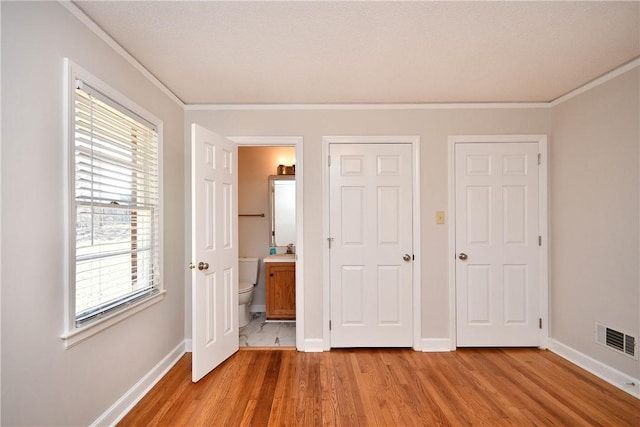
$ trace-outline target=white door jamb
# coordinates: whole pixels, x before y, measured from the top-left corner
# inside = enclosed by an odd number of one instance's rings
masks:
[[[304,281],[304,250],[303,235],[304,225],[303,221],[304,217],[303,212],[303,137],[299,136],[285,136],[281,137],[267,136],[236,136],[227,138],[240,146],[295,146],[296,171],[296,269],[295,273],[296,281],[296,347],[298,351],[314,351],[308,349],[304,334],[305,304]]]

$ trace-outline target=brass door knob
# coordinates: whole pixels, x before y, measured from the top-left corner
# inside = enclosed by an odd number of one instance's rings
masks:
[[[467,260],[468,257],[467,254],[463,253],[460,253],[458,257],[459,259],[465,261],[463,260]]]
[[[205,271],[209,268],[209,264],[205,262],[199,262],[198,267],[199,270],[201,271]]]

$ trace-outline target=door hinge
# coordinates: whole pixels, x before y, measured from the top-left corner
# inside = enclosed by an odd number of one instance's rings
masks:
[[[328,245],[329,249],[331,249],[332,241],[335,239],[332,237],[328,237],[327,240],[328,241]]]
[[[542,329],[542,318],[539,318],[539,329]]]
[[[542,237],[540,234],[538,237],[538,242],[539,246],[542,246]]]
[[[328,156],[328,165],[330,168],[331,164],[331,156]]]
[[[541,165],[542,163],[542,154],[540,153],[538,153],[538,165]]]
[[[332,328],[332,323],[330,319],[329,324],[329,330],[333,329]]]

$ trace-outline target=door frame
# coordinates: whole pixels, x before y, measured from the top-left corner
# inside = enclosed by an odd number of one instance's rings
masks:
[[[329,325],[331,313],[330,302],[331,298],[330,265],[330,253],[327,240],[329,236],[329,204],[330,178],[328,160],[330,144],[411,144],[412,150],[412,182],[413,186],[412,191],[413,203],[412,216],[413,238],[413,254],[415,259],[412,263],[413,273],[412,283],[413,309],[413,350],[422,351],[421,328],[422,324],[421,307],[421,259],[420,196],[420,136],[403,136],[323,136],[322,141],[322,197],[323,231],[322,238],[323,252],[322,256],[323,272],[323,284],[322,339],[316,343],[315,351],[329,351],[331,347],[331,339]]]
[[[303,203],[303,137],[299,136],[232,136],[227,138],[238,145],[238,147],[248,147],[253,146],[257,147],[276,146],[295,146],[296,172],[296,268],[295,274],[296,284],[296,349],[303,352],[308,350],[305,349],[304,320],[305,297],[304,290],[304,251],[303,232],[304,228]]]
[[[463,143],[537,143],[540,156],[538,180],[539,231],[541,238],[541,244],[539,248],[539,285],[540,311],[539,316],[542,320],[542,327],[540,333],[539,348],[544,349],[548,348],[549,326],[549,309],[548,305],[549,285],[548,271],[549,255],[549,242],[548,223],[549,219],[548,202],[548,153],[547,134],[531,134],[529,135],[453,135],[448,137],[448,182],[449,194],[448,198],[449,222],[448,228],[449,236],[449,298],[450,350],[456,350],[457,346],[456,299],[456,238],[455,221],[456,216],[455,195],[455,150],[456,144]]]

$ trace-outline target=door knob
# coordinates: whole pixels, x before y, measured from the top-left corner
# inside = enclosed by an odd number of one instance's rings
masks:
[[[404,261],[409,262],[411,260],[411,256],[408,254],[404,254],[403,259]]]
[[[459,259],[464,261],[465,260],[468,258],[467,254],[464,253],[460,253],[458,257]]]
[[[204,271],[208,269],[209,268],[209,264],[205,262],[199,262],[198,267],[199,270]]]

